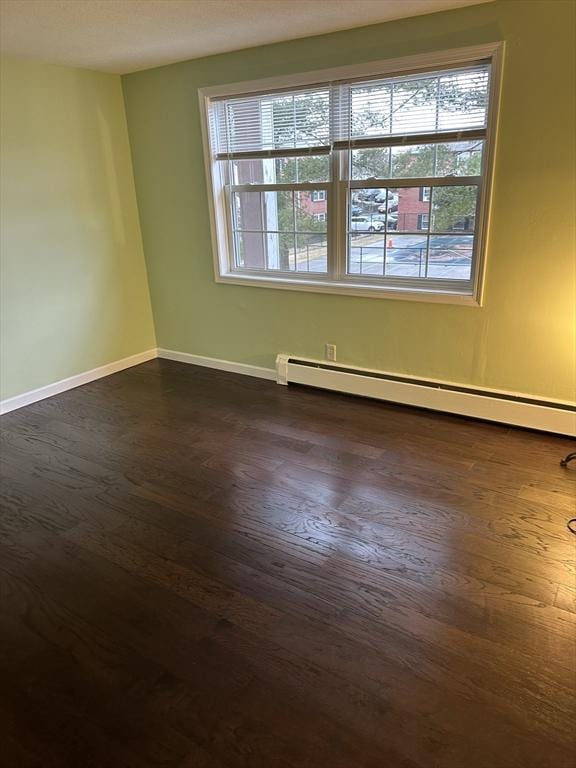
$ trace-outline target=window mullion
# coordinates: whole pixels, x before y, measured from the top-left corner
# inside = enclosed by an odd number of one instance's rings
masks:
[[[333,185],[333,192],[334,204],[331,210],[333,222],[331,228],[333,243],[332,265],[334,277],[338,279],[344,278],[347,272],[346,268],[347,256],[347,193],[343,170],[345,159],[343,152],[334,152],[333,165],[334,180]]]
[[[329,270],[333,279],[340,280],[346,277],[347,247],[347,197],[344,182],[346,178],[345,168],[346,152],[334,149],[338,140],[344,136],[349,136],[350,130],[350,89],[348,84],[337,84],[332,86],[330,104],[330,131],[332,140],[331,163],[331,174],[332,188],[330,212],[331,221],[329,227],[330,236],[328,256]]]
[[[328,197],[327,204],[328,221],[327,232],[327,267],[329,279],[336,279],[338,272],[337,268],[338,254],[338,237],[337,218],[338,196],[336,178],[335,157],[333,152],[330,156],[330,175],[331,179],[327,197]]]

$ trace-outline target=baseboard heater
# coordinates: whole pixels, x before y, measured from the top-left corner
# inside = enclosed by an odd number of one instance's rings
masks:
[[[402,404],[570,436],[576,436],[576,403],[554,400],[533,398],[516,393],[479,388],[471,388],[453,383],[430,379],[405,376],[353,366],[279,354],[276,361],[277,383],[286,385],[293,383]]]

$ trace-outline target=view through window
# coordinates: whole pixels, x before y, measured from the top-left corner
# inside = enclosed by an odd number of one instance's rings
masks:
[[[472,294],[474,289],[489,122],[491,60],[482,61],[409,74],[318,84],[291,89],[211,98],[209,102],[210,149],[216,207],[226,229],[228,248],[224,273],[345,285]]]

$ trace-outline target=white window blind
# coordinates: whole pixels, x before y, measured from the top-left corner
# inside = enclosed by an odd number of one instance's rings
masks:
[[[426,136],[430,138],[434,136],[443,137],[447,134],[477,133],[485,131],[488,105],[489,63],[484,63],[474,67],[346,84],[339,86],[337,118],[334,123],[338,132],[333,141],[333,146],[368,146],[381,143],[395,143],[401,140],[404,144]]]
[[[486,130],[489,88],[489,63],[469,68],[354,83],[334,83],[299,91],[285,91],[215,100],[211,109],[212,145],[219,157],[236,156],[263,152],[281,155],[287,150],[304,150],[318,153],[329,151],[331,147],[354,146],[369,146],[386,139],[388,143],[413,140],[423,135],[466,134],[476,135]]]
[[[220,274],[266,280],[311,281],[342,287],[350,286],[471,296],[476,292],[481,228],[486,215],[482,207],[492,90],[492,60],[488,57],[474,62],[379,76],[337,79],[295,87],[269,88],[206,99],[215,211],[224,246],[219,257]]]
[[[292,151],[320,153],[329,151],[331,142],[330,127],[330,87],[326,85],[297,92],[287,91],[228,99],[215,102],[213,110],[214,142],[219,157],[256,157],[262,154],[282,156]]]

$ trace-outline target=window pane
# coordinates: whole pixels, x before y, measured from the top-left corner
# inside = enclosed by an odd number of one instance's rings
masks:
[[[484,145],[484,141],[480,141],[457,142],[438,144],[435,148],[435,170],[434,175],[441,176],[453,175],[460,176],[480,176],[482,169],[482,158]]]
[[[386,204],[382,213],[378,209],[387,201],[387,190],[368,188],[350,191],[348,211],[348,274],[384,275]]]
[[[385,241],[383,233],[365,234],[358,232],[351,231],[349,235],[348,270],[348,274],[379,275],[383,275],[384,269]]]
[[[241,269],[275,271],[293,271],[297,270],[295,235],[291,232],[243,232],[239,231],[234,233],[235,261],[236,268]]]
[[[354,215],[350,215],[349,228],[350,233],[374,233],[383,232],[385,229],[385,224],[386,214],[370,214],[368,215],[362,215],[358,216]]]
[[[447,186],[432,188],[432,207],[431,230],[435,232],[474,232],[475,226],[475,218],[478,194],[478,186]]]
[[[264,228],[264,216],[261,193],[257,192],[256,193],[248,192],[240,192],[238,193],[233,193],[232,202],[234,229],[242,229],[256,231],[262,231]]]
[[[349,216],[349,232],[372,231],[378,231],[417,232],[428,229],[430,210],[431,187],[408,187],[406,188],[369,188],[352,190],[350,195]]]
[[[298,272],[308,272],[325,273],[327,270],[327,239],[325,233],[317,233],[313,234],[296,234],[296,246],[295,267]]]
[[[233,203],[234,228],[251,231],[277,231],[294,230],[293,215],[293,193],[289,191],[283,191],[249,192],[233,192]]]
[[[298,158],[278,158],[275,160],[276,166],[276,183],[302,183],[322,181],[328,181],[330,177],[330,164],[328,155],[321,155],[319,156],[310,156]]]
[[[285,271],[295,270],[295,235],[291,232],[282,232],[280,233],[265,233],[265,239],[267,250],[267,268]]]
[[[427,277],[432,278],[460,279],[467,280],[471,279],[472,259],[474,240],[474,235],[462,235],[434,235],[430,236]]]
[[[403,178],[426,177],[434,175],[434,166],[436,145],[418,145],[403,147],[392,147],[392,161],[391,178]]]
[[[388,193],[388,212],[387,229],[402,232],[417,232],[423,229],[427,230],[430,211],[430,187],[408,187],[406,188],[389,188]],[[427,226],[422,226],[425,221]]]
[[[425,277],[426,268],[427,236],[415,235],[404,235],[390,234],[387,238],[386,261],[386,275],[401,277]]]
[[[238,160],[230,161],[231,175],[232,177],[230,183],[239,185],[252,183],[269,184],[284,183],[288,184],[321,181],[328,181],[330,176],[330,164],[328,155],[285,158],[272,158],[249,160]],[[221,164],[228,166],[229,161],[222,159]]]
[[[351,176],[352,180],[399,178],[413,178],[454,175],[459,176],[477,176],[481,174],[483,144],[482,140],[462,142],[453,142],[380,148],[359,149],[351,151]]]
[[[299,272],[306,271],[327,272],[327,234],[328,200],[326,190],[284,191],[268,191],[233,192],[232,199],[234,230],[233,240],[235,253],[234,261],[236,269],[249,269]]]
[[[251,160],[236,160],[232,161],[224,160],[219,161],[224,167],[230,170],[231,177],[229,183],[236,185],[257,183],[262,184],[275,183],[276,168],[274,159],[253,159]]]
[[[481,173],[483,141],[470,141],[408,146],[410,147],[392,147],[391,178],[411,178],[454,175],[459,176],[477,176]]]
[[[378,230],[383,228],[383,223],[386,219],[386,215],[387,200],[390,206],[395,202],[391,197],[387,198],[387,189],[368,188],[364,189],[355,189],[350,191],[349,210],[349,217],[360,218],[354,227],[349,226],[349,229],[359,231],[365,229],[369,229],[371,224],[374,224],[374,229]],[[368,225],[363,227],[362,219],[368,218]]]
[[[367,149],[352,150],[351,155],[351,179],[358,180],[374,178],[381,178],[383,179],[391,177],[390,166],[390,148],[371,148]]]
[[[256,269],[260,270],[269,268],[269,255],[265,236],[263,232],[248,232],[236,231],[233,236],[234,246],[234,262],[237,269]],[[274,261],[273,253],[271,261]]]
[[[241,232],[234,232],[233,235],[234,259],[234,263],[236,268],[243,268],[246,266],[245,257],[245,246],[244,237]]]
[[[328,209],[327,192],[324,190],[306,190],[294,192],[295,208],[295,216],[293,224],[291,228],[295,231],[312,233],[319,232],[327,232],[327,219]]]

